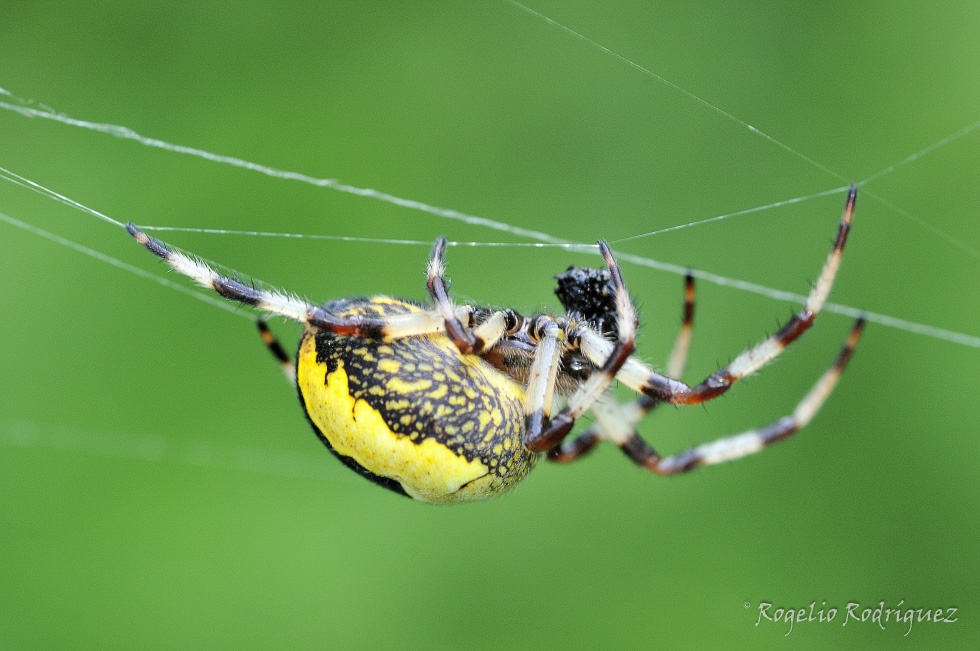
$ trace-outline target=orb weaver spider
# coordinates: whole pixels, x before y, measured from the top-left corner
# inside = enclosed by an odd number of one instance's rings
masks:
[[[840,264],[856,200],[856,187],[851,185],[834,246],[802,310],[777,331],[693,387],[677,379],[684,369],[692,332],[694,301],[693,277],[686,277],[684,320],[665,376],[634,357],[637,315],[612,252],[604,241],[598,243],[607,269],[571,268],[558,276],[557,295],[566,313],[523,315],[514,310],[454,304],[449,297],[444,272],[445,237],[438,239],[429,258],[427,286],[432,305],[384,296],[335,300],[318,306],[277,290],[267,290],[221,275],[207,265],[160,242],[129,223],[126,229],[140,244],[181,273],[226,298],[306,325],[294,362],[259,319],[262,338],[297,387],[306,415],[318,437],[344,464],[382,486],[421,501],[441,503],[486,499],[508,490],[527,475],[543,453],[559,464],[583,457],[602,440],[612,440],[635,464],[661,475],[671,475],[749,455],[790,436],[809,423],[834,388],[860,337],[864,319],[857,319],[835,363],[791,413],[769,425],[662,457],[636,433],[636,424],[659,404],[689,405],[702,403],[724,394],[736,381],[763,367],[808,329],[826,300]],[[628,404],[619,404],[608,391],[616,379],[641,396]],[[596,423],[574,439],[566,438],[578,418],[591,409]],[[551,413],[555,394],[568,397],[558,413]]]

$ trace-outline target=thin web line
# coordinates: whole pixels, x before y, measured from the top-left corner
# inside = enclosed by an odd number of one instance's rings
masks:
[[[816,198],[846,192],[849,186],[844,186],[800,197],[797,197],[718,216],[669,227],[614,240],[611,244],[616,244],[674,231],[723,220],[734,217],[798,203]]]
[[[868,196],[912,221],[942,239],[976,259],[980,259],[980,251],[958,240],[939,228],[914,215],[908,211],[882,198],[878,195],[868,190],[863,190],[863,196]]]
[[[926,155],[967,135],[980,127],[980,121],[977,121],[948,136],[933,144],[926,147],[919,151],[908,156],[897,163],[888,166],[873,174],[857,184],[859,187],[868,184],[909,164]]]
[[[124,224],[98,211],[47,188],[35,182],[7,169],[0,166],[0,178],[55,200],[66,205],[89,214],[116,226],[121,228],[125,228]]]
[[[802,295],[775,289],[752,283],[678,265],[662,262],[633,254],[615,252],[618,259],[654,269],[680,275],[690,273],[698,278],[721,286],[730,287],[784,301],[805,304],[807,299]],[[867,321],[980,349],[980,337],[917,323],[886,315],[828,302],[823,310],[855,317],[863,316]],[[175,286],[203,300],[213,301],[222,307],[237,314],[242,314],[229,305],[152,275],[144,271],[61,237],[53,235],[12,218],[3,215],[1,220],[21,227],[119,267],[137,270],[139,276],[149,276],[164,284]],[[5,174],[0,177],[43,194],[85,212],[105,219],[113,224],[122,225],[120,222],[7,170],[0,168]],[[594,245],[578,243],[576,245],[595,249]]]
[[[81,120],[59,113],[43,104],[40,109],[27,105],[32,103],[0,87],[0,93],[20,103],[18,104],[0,101],[0,107],[28,117],[39,117],[137,142],[143,145],[198,157],[208,160],[258,172],[272,177],[298,181],[343,192],[374,199],[472,225],[481,226],[555,245],[572,244],[569,240],[553,236],[549,234],[413,200],[402,198],[370,188],[363,188],[343,183],[336,179],[320,178],[296,172],[283,170],[237,158],[143,136],[131,129],[117,125]],[[515,2],[507,0],[576,35],[686,94],[788,150],[841,180],[845,178],[791,149],[786,145],[661,77],[575,32]],[[882,201],[875,193],[865,193],[976,258],[980,258],[980,253],[938,228],[889,203]],[[971,132],[973,128],[967,127],[937,143],[895,165],[896,169],[911,162],[920,156]],[[718,219],[711,218],[668,230],[678,230]],[[889,171],[883,170],[872,177],[876,179]]]
[[[402,245],[433,247],[433,241],[390,238],[375,238],[331,235],[257,231],[188,227],[138,225],[143,231],[166,232],[178,232],[280,238],[307,239],[336,241],[358,243]],[[529,242],[495,242],[473,241],[447,241],[447,246],[476,247],[558,248],[570,250],[598,250],[597,245],[593,244]]]
[[[886,175],[890,174],[903,167],[971,133],[980,127],[980,121],[977,121],[942,139],[908,156],[895,164],[886,167],[856,184],[861,187],[873,182]],[[980,259],[980,251],[954,238],[940,229],[900,207],[886,200],[875,193],[865,190],[863,194],[872,198],[885,206],[907,218],[975,258]]]
[[[208,295],[193,290],[186,285],[177,283],[165,278],[129,264],[118,259],[80,244],[61,236],[49,232],[30,224],[4,214],[0,212],[0,221],[12,225],[96,259],[178,291],[242,317],[249,318],[246,314],[238,310],[234,305]]]
[[[510,4],[533,16],[598,49],[604,53],[615,58],[646,75],[681,93],[726,118],[755,133],[777,146],[841,181],[850,182],[845,177],[748,123],[636,62],[618,53],[577,31],[515,0],[504,0]]]
[[[558,29],[619,60],[631,67],[671,88],[754,133],[818,169],[842,181],[850,181],[839,173],[717,106],[636,62],[624,56],[571,28],[515,0],[504,0],[508,3]],[[865,195],[896,211],[901,215],[966,252],[975,258],[980,258],[980,253],[975,249],[961,242],[941,229],[882,199],[874,193],[865,192]],[[864,185],[914,161],[918,158],[971,132],[980,126],[978,121],[888,168],[883,169],[857,185]]]
[[[341,479],[321,454],[309,454],[287,450],[236,445],[223,442],[197,439],[183,440],[147,434],[113,432],[37,423],[26,420],[0,420],[0,444],[13,448],[55,450],[73,454],[84,454],[155,463],[165,463],[238,472],[243,471],[291,478],[322,480],[333,482],[346,481],[346,475]]]
[[[431,246],[432,241],[385,238],[376,238],[312,234],[187,227],[140,225],[141,230],[160,232],[179,232],[280,238],[311,239],[360,243]],[[688,228],[739,216],[799,203],[812,199],[847,192],[848,185],[800,197],[793,198],[713,217],[673,226],[610,241],[612,245]],[[507,242],[459,241],[447,241],[448,246],[498,247],[561,248],[571,250],[596,250],[596,245],[568,243],[558,244],[553,243],[531,242],[515,243]]]
[[[442,208],[418,201],[401,198],[375,189],[352,186],[330,178],[319,178],[300,173],[283,170],[251,162],[237,157],[221,155],[198,149],[143,136],[128,128],[116,125],[79,120],[59,113],[0,101],[0,108],[10,110],[28,117],[39,117],[137,142],[143,145],[197,157],[261,173],[271,177],[297,181],[342,192],[375,199],[402,207],[418,210],[437,216],[476,226],[481,226],[544,242],[562,244],[568,241],[537,231],[523,228],[450,209]],[[8,96],[15,97],[7,91]]]
[[[100,219],[125,230],[125,224],[42,185],[0,166],[0,178]],[[136,268],[128,264],[57,235],[52,234],[10,217],[6,217],[8,222],[86,254],[119,267],[131,270]],[[141,274],[156,279],[163,284],[180,289],[204,301],[245,317],[234,305],[210,295],[191,290],[185,286],[158,277],[141,270]],[[182,253],[193,259],[200,261],[239,280],[242,278],[234,271],[224,265],[189,252],[168,243],[169,248]],[[252,284],[265,285],[252,279]]]
[[[152,226],[140,226],[145,230],[159,232],[190,232],[195,233],[303,239],[313,239],[380,244],[432,246],[432,241],[386,238],[375,238],[344,236],[257,231],[165,226]],[[5,168],[0,165],[0,178],[81,211],[121,228],[126,228],[124,223]],[[512,242],[451,241],[447,245],[477,247],[521,247],[538,248],[555,247],[572,250],[597,250],[597,245],[571,242],[554,243],[536,242]]]
[[[658,270],[680,275],[690,272],[694,277],[715,284],[761,295],[777,300],[801,304],[806,304],[807,297],[796,293],[774,289],[746,281],[721,276],[713,273],[658,261],[628,253],[616,252],[616,259]],[[980,348],[980,337],[915,322],[879,313],[864,310],[827,301],[822,310],[855,318],[863,316],[866,321],[975,348]]]

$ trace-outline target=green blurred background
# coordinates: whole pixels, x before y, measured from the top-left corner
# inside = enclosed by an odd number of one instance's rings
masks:
[[[803,435],[749,459],[667,481],[640,471],[610,445],[571,467],[541,466],[516,492],[491,503],[442,508],[413,503],[358,479],[322,449],[249,321],[0,222],[3,366],[0,381],[0,646],[297,646],[500,647],[866,646],[873,643],[965,647],[978,638],[978,351],[973,348],[872,324],[837,392]],[[5,2],[0,10],[0,87],[77,118],[124,125],[148,136],[360,186],[582,241],[619,238],[839,187],[843,182],[683,94],[506,2],[460,3]],[[536,0],[533,7],[764,131],[850,180],[860,180],[980,119],[976,3],[723,3],[563,2]],[[518,241],[514,236],[363,198],[141,146],[133,142],[0,111],[1,165],[124,222],[430,240]],[[978,335],[978,259],[903,215],[864,195],[832,301]],[[802,294],[829,250],[844,197],[834,195],[622,244],[617,249]],[[426,247],[173,233],[167,240],[212,260],[320,300],[369,292],[423,298]],[[666,453],[787,414],[834,357],[851,321],[828,313],[781,360],[705,409],[663,410],[643,424],[642,434]],[[977,250],[980,135],[975,132],[875,182],[866,189]],[[554,249],[454,248],[447,254],[456,296],[525,310],[556,309],[551,276],[571,264],[599,263],[596,257]],[[695,382],[789,316],[792,305],[702,281],[688,379]],[[162,276],[165,270],[115,227],[6,182],[0,185],[0,211]],[[642,312],[641,356],[655,364],[666,360],[680,316],[682,281],[676,276],[626,264],[624,273]],[[957,624],[843,624],[848,601],[872,607],[959,607]],[[756,624],[761,600],[782,607],[837,606],[834,623]],[[277,321],[279,336],[294,342],[299,328]]]

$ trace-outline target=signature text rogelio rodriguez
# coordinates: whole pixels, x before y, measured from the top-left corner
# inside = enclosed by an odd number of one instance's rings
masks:
[[[930,608],[918,608],[904,607],[904,598],[894,608],[886,607],[886,603],[883,599],[876,607],[864,607],[858,602],[848,602],[842,611],[835,606],[827,607],[825,600],[818,609],[814,600],[809,606],[799,608],[778,606],[766,601],[759,602],[756,626],[765,626],[764,622],[777,623],[786,623],[790,626],[784,636],[791,634],[795,624],[816,622],[821,623],[833,622],[837,617],[843,626],[858,623],[874,623],[884,630],[889,626],[908,626],[904,636],[910,635],[913,625],[920,623],[939,624],[956,623],[958,607]],[[751,608],[751,602],[745,602],[744,607]]]

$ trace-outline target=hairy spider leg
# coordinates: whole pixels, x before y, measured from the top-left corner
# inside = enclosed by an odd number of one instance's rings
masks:
[[[296,379],[295,362],[284,349],[280,343],[270,330],[265,320],[261,318],[257,320],[257,326],[261,337],[271,353],[279,363],[286,377],[291,383],[295,383]]]
[[[566,341],[566,334],[554,319],[546,315],[539,315],[532,320],[528,327],[528,334],[537,341],[530,370],[526,393],[525,408],[525,448],[530,437],[539,435],[546,425],[552,408],[557,375],[562,354]]]
[[[758,370],[775,358],[810,327],[826,301],[838,271],[851,223],[857,194],[857,186],[851,185],[834,245],[803,308],[773,335],[740,354],[732,362],[693,387],[654,371],[638,360],[631,358],[624,364],[616,378],[637,392],[668,403],[680,405],[698,404],[722,395],[738,380]],[[585,331],[581,343],[582,352],[594,365],[601,366],[612,353],[613,345],[598,334]]]
[[[618,338],[598,370],[592,374],[571,396],[563,409],[553,418],[537,419],[528,423],[525,446],[532,451],[545,451],[560,443],[569,432],[578,418],[593,405],[596,399],[608,389],[619,371],[634,352],[637,319],[635,309],[629,296],[619,268],[608,245],[603,240],[597,243],[611,273],[615,291]],[[589,332],[600,336],[585,325],[572,330],[571,337],[575,338],[578,332]]]
[[[615,439],[615,431],[622,428],[622,423],[628,425],[630,430],[653,409],[663,403],[648,396],[643,396],[625,405],[621,405],[608,395],[598,398],[593,408],[598,422],[574,439],[567,439],[560,444],[549,449],[547,456],[549,460],[558,463],[567,463],[580,458],[592,451],[604,439]],[[695,308],[695,283],[693,275],[689,273],[685,277],[684,302],[681,325],[677,335],[667,367],[667,376],[679,379],[683,376],[692,339]]]
[[[168,263],[177,271],[189,277],[200,285],[213,290],[223,297],[252,307],[340,335],[368,338],[393,339],[437,333],[446,334],[445,317],[437,310],[426,310],[415,313],[393,315],[383,318],[376,318],[359,316],[339,317],[320,306],[316,306],[295,296],[277,289],[264,289],[221,275],[204,262],[169,247],[164,243],[147,235],[132,223],[126,223],[127,230],[139,244]],[[459,314],[469,319],[470,308],[460,307]]]
[[[704,465],[716,464],[740,458],[760,451],[770,445],[791,436],[809,423],[819,410],[838,382],[860,338],[865,319],[859,318],[855,323],[833,366],[818,380],[811,390],[797,406],[791,415],[783,417],[766,427],[726,437],[698,446],[668,457],[662,457],[633,430],[629,437],[617,442],[624,453],[638,465],[661,475],[671,475],[687,472]]]

